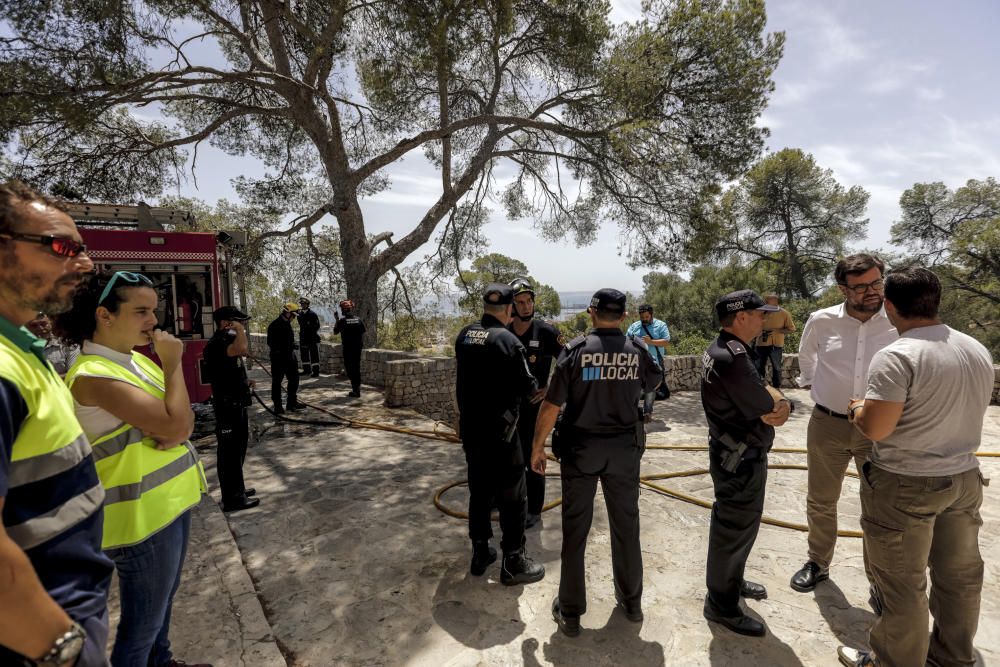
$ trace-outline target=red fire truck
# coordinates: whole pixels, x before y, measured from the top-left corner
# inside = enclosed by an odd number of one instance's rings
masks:
[[[184,341],[183,372],[192,403],[207,400],[212,394],[201,363],[202,351],[214,332],[213,311],[222,305],[233,304],[234,281],[230,251],[245,242],[245,232],[190,232],[194,220],[190,213],[173,209],[150,207],[144,204],[129,206],[101,204],[67,204],[68,212],[78,225],[89,254],[98,270],[114,271],[123,270],[141,273],[149,277],[160,294],[157,316],[160,328],[170,332]],[[155,358],[147,347],[143,352]]]

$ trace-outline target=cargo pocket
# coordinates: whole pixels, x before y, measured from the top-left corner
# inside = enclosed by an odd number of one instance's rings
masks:
[[[904,559],[904,529],[879,523],[863,516],[860,521],[870,564],[874,568],[888,572],[902,572]]]

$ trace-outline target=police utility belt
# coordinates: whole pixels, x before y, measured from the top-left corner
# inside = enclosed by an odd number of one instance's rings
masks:
[[[640,455],[645,452],[646,438],[643,413],[640,407],[638,418],[632,427],[608,429],[581,429],[565,423],[563,419],[563,413],[559,414],[552,434],[551,447],[553,455],[559,460],[567,453],[567,448],[571,442],[583,439],[589,439],[593,440],[608,439],[629,435],[633,435],[635,444],[640,450]]]
[[[765,450],[761,442],[749,434],[741,440],[736,440],[729,433],[724,433],[719,437],[710,437],[710,444],[715,446],[721,453],[721,468],[730,473],[734,473],[742,461],[754,461],[763,457]]]

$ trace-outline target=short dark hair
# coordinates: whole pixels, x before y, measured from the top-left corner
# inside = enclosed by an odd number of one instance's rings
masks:
[[[654,311],[653,306],[649,304],[643,304],[639,305],[637,310],[640,314],[644,312],[648,312],[652,314]]]
[[[615,309],[601,308],[591,306],[589,309],[595,316],[599,320],[609,322],[618,321],[623,317],[624,313]]]
[[[889,272],[885,280],[885,299],[891,301],[897,312],[905,319],[932,319],[937,317],[941,296],[941,283],[935,273],[923,267],[913,266]]]
[[[12,180],[0,185],[0,233],[8,233],[16,230],[18,224],[22,222],[25,216],[25,208],[27,204],[36,203],[59,210],[63,210],[62,204],[58,201],[37,192],[21,181],[17,180]]]
[[[877,256],[865,253],[859,253],[842,258],[837,264],[835,270],[835,281],[841,285],[845,285],[848,275],[859,275],[868,271],[873,268],[878,268],[880,273],[884,273],[885,267],[884,262]]]
[[[497,304],[486,302],[483,307],[485,313],[493,314],[497,314],[504,313],[511,304],[507,303]]]
[[[113,288],[103,300],[98,303],[101,294],[113,276],[113,272],[101,272],[88,275],[84,281],[75,291],[71,307],[69,311],[50,317],[53,332],[56,337],[66,343],[79,346],[86,340],[91,340],[97,328],[96,310],[99,305],[105,307],[112,313],[118,313],[121,304],[126,302],[122,291],[139,287],[148,287],[145,283],[116,282]]]
[[[734,324],[736,317],[739,311],[728,313],[720,318],[720,325],[724,328],[730,327]]]

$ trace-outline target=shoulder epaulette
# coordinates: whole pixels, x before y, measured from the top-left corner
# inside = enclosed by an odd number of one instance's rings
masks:
[[[747,354],[747,350],[741,341],[731,340],[726,342],[726,346],[734,357]]]
[[[565,347],[568,351],[574,349],[584,343],[586,339],[586,335],[582,335],[577,337],[566,343]]]

